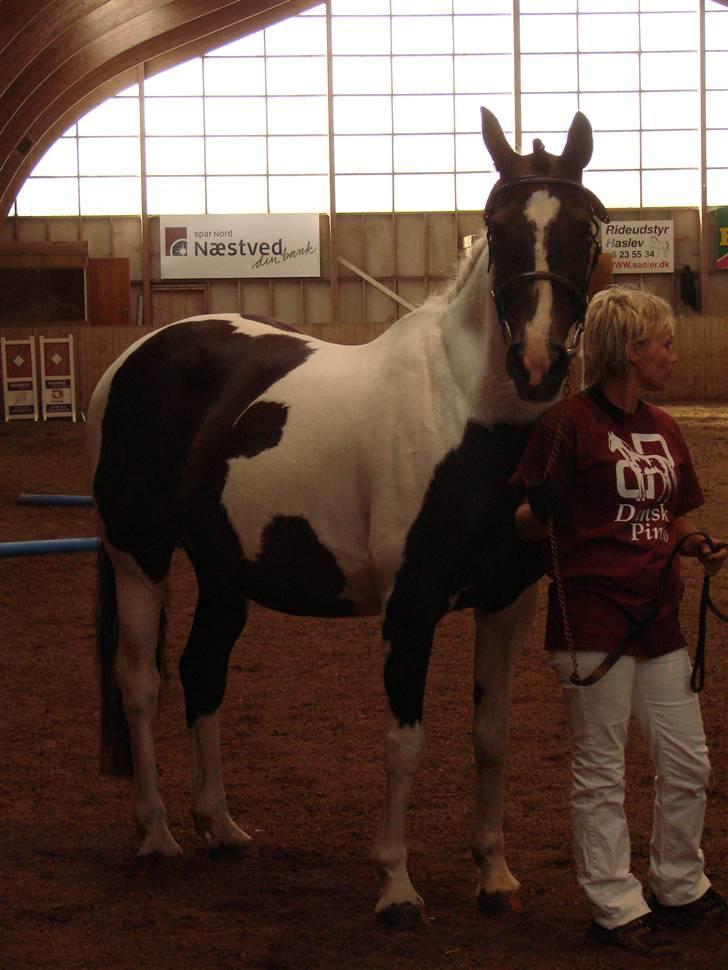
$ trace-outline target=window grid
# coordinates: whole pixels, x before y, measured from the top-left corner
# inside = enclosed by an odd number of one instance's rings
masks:
[[[728,196],[728,84],[725,80],[724,66],[728,53],[728,9],[715,3],[707,2],[706,7],[706,116],[705,120],[706,138],[706,171],[707,205],[712,206],[725,204]],[[721,70],[712,70],[714,62],[721,62]]]
[[[534,136],[542,137],[550,151],[559,151],[566,133],[560,126],[571,121],[570,106],[582,108],[593,122],[595,141],[621,147],[624,158],[596,157],[589,169],[590,184],[611,206],[698,205],[700,198],[700,151],[671,165],[659,165],[669,133],[700,131],[697,69],[689,85],[672,89],[660,81],[660,62],[680,56],[697,63],[698,51],[682,42],[683,30],[671,39],[670,30],[690,17],[697,35],[698,2],[659,5],[638,0],[625,4],[619,14],[609,14],[607,6],[580,0],[571,4],[521,3],[520,22],[527,41],[521,52],[521,73],[539,57],[543,65],[575,59],[576,84],[552,79],[550,89],[528,81],[514,93],[513,48],[513,4],[499,3],[484,13],[452,0],[449,13],[424,13],[414,17],[395,1],[377,4],[371,13],[362,4],[338,0],[333,6],[335,71],[361,63],[360,76],[380,61],[389,60],[385,90],[342,93],[334,87],[334,130],[313,135],[280,125],[279,112],[299,102],[291,116],[316,118],[317,98],[325,104],[326,95],[295,92],[295,82],[281,87],[279,65],[304,67],[314,91],[316,67],[326,75],[326,60],[320,46],[324,22],[323,6],[199,58],[200,91],[193,95],[195,70],[185,65],[184,97],[200,100],[201,131],[196,135],[147,134],[148,145],[157,137],[184,147],[183,138],[202,139],[200,172],[187,172],[184,160],[147,178],[150,196],[164,188],[173,211],[150,203],[149,212],[186,211],[184,195],[175,202],[174,186],[200,186],[200,209],[219,212],[211,196],[234,199],[236,187],[254,211],[275,211],[279,194],[305,211],[308,199],[315,198],[317,211],[328,209],[327,179],[335,178],[338,211],[399,211],[479,208],[495,176],[482,143],[478,165],[479,103],[494,109],[509,139],[514,139],[515,97],[519,97],[523,113],[524,152]],[[131,204],[133,173],[82,175],[82,143],[89,137],[128,138],[129,134],[95,136],[84,131],[87,116],[62,137],[75,139],[76,176],[42,174],[43,158],[19,194],[15,214],[84,214],[83,186],[95,178],[116,179]],[[718,204],[716,187],[728,192],[728,169],[716,147],[728,136],[728,117],[717,108],[719,98],[728,99],[728,88],[706,82],[709,204]],[[262,93],[228,95],[208,92],[208,64],[234,59],[251,64],[262,59]],[[262,137],[265,148],[260,170],[211,171],[212,138],[238,138],[237,147],[254,149]],[[341,154],[372,136],[388,148],[386,166],[382,155],[354,169],[349,161],[329,174],[328,151],[316,156],[314,138],[333,139]],[[262,103],[262,130],[221,133],[211,124],[212,97],[219,107],[230,98],[228,114]],[[635,32],[617,51],[602,50],[591,38],[598,27],[617,24],[604,16],[618,17]],[[34,211],[33,187],[47,200],[53,178],[77,181],[73,202],[67,193],[55,212]],[[401,83],[423,57],[448,80],[442,91],[425,86],[426,95],[417,92],[414,82]],[[604,66],[617,57],[636,60],[637,86],[604,85]],[[281,165],[279,150],[300,140],[300,154],[310,148],[299,175]],[[621,128],[603,120],[604,104],[618,99],[635,114]],[[503,65],[510,65],[506,81],[493,83],[498,71],[476,92],[479,69],[497,63],[503,78]],[[706,31],[706,51],[725,54],[724,28]],[[728,11],[708,0],[705,17],[718,28]],[[164,75],[156,76],[152,93],[145,93],[148,106],[164,95]],[[550,105],[559,108],[552,124],[530,125]],[[422,34],[438,51],[429,55],[417,45]],[[666,102],[673,106],[674,125],[664,126]],[[110,101],[135,97],[131,88]],[[369,47],[357,49],[358,33]],[[564,29],[560,34],[545,27],[550,23]],[[581,79],[591,69],[592,85]],[[368,20],[377,31],[363,29]],[[655,76],[649,85],[647,67]],[[379,29],[387,21],[386,37]],[[365,201],[369,185],[372,202]],[[428,162],[439,151],[439,161]]]

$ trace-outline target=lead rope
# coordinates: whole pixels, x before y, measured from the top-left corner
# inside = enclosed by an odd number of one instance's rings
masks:
[[[568,618],[565,592],[560,567],[558,544],[556,539],[553,516],[549,516],[548,523],[548,538],[551,556],[553,576],[559,604],[564,634],[572,664],[572,673],[571,680],[576,683],[580,682],[577,657],[573,637]],[[570,394],[572,370],[570,363],[563,388],[563,395],[558,423],[553,446],[544,470],[544,480],[548,480],[554,466],[563,438],[563,431],[568,399]]]

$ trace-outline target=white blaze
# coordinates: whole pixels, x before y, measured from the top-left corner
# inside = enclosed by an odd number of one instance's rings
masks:
[[[533,318],[526,332],[524,355],[524,365],[529,375],[531,385],[537,386],[550,367],[549,344],[548,336],[551,322],[552,300],[552,287],[546,280],[535,282],[537,293],[537,304]],[[545,243],[548,227],[555,217],[560,207],[559,200],[549,195],[546,190],[538,190],[530,197],[525,210],[525,215],[534,228],[535,242],[535,272],[549,272],[549,267]]]

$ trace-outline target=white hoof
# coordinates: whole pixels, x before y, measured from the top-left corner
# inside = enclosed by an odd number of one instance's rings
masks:
[[[170,858],[179,858],[182,854],[182,849],[172,836],[168,829],[165,826],[161,829],[154,831],[147,832],[137,854],[137,859],[145,859],[153,857]]]
[[[251,845],[253,840],[249,835],[236,825],[228,815],[215,819],[208,817],[204,817],[195,814],[193,817],[196,830],[205,840],[211,851],[228,850],[239,852],[244,851]]]

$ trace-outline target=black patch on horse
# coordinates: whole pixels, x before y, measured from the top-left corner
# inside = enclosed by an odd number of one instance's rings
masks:
[[[278,333],[250,336],[240,332],[226,319],[177,324],[159,331],[142,344],[120,367],[112,379],[102,426],[101,451],[94,481],[94,492],[110,543],[131,554],[150,578],[158,582],[165,576],[181,527],[181,499],[190,486],[205,490],[205,430],[220,421],[230,433],[235,421],[266,389],[302,363],[314,352],[306,341]],[[246,425],[251,438],[246,447],[238,434],[233,434],[225,457],[275,446],[286,417],[276,405],[254,412]],[[224,477],[220,474],[212,488],[218,501]]]
[[[276,402],[263,401],[252,404],[241,416],[234,426],[231,435],[231,453],[228,457],[245,457],[250,458],[276,446],[280,442],[288,411],[287,406]]]
[[[452,608],[476,607],[486,613],[501,611],[543,574],[545,565],[542,544],[521,542],[516,536],[514,518],[516,499],[508,483],[530,434],[530,429],[498,424],[490,429],[469,421],[460,445],[447,454],[436,468],[419,513],[408,534],[403,562],[385,612],[383,634],[391,649],[385,667],[385,681],[391,707],[401,724],[412,725],[422,719],[422,702],[433,629],[441,617]]]
[[[254,562],[247,565],[245,581],[252,596],[272,609],[298,615],[344,616],[353,615],[353,603],[340,597],[345,585],[345,577],[335,558],[321,543],[307,520],[297,516],[276,516],[264,529],[261,550]]]

